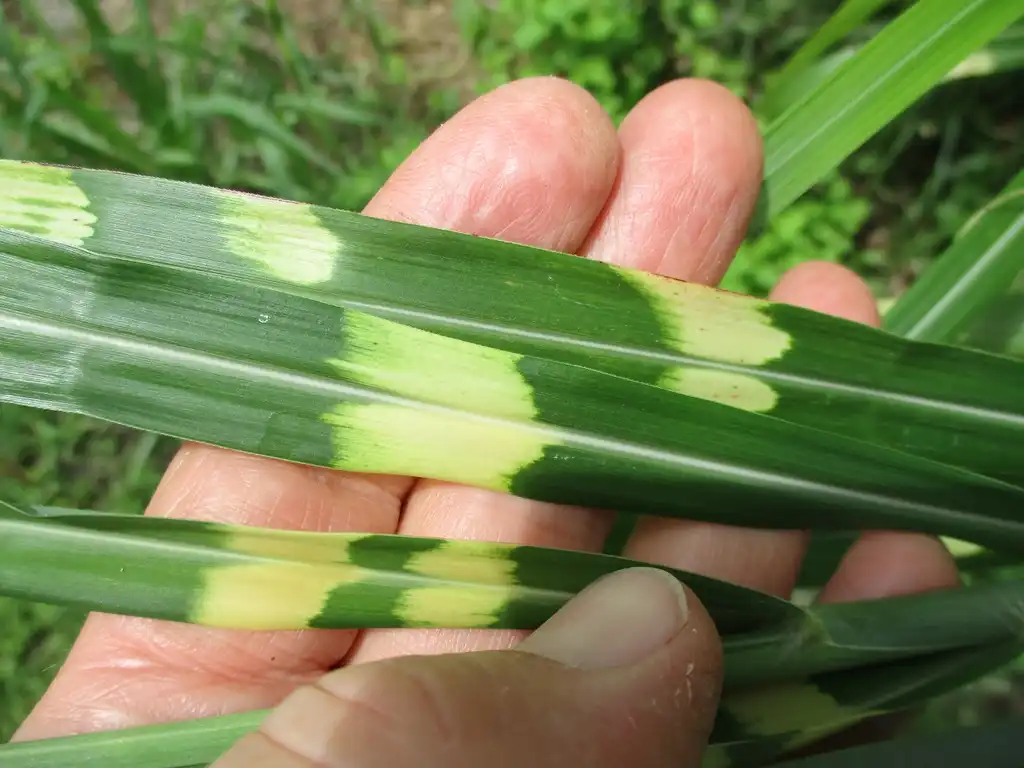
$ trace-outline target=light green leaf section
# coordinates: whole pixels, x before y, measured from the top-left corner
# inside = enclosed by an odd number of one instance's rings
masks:
[[[676,367],[659,379],[659,386],[686,395],[720,403],[752,412],[770,412],[780,399],[776,390],[762,380],[747,375],[713,369]]]
[[[651,300],[665,321],[665,332],[679,352],[695,357],[741,365],[760,366],[780,358],[793,344],[789,334],[773,326],[772,320],[762,311],[769,303],[700,285],[675,281],[632,270],[622,270],[620,274]]]
[[[313,285],[325,282],[331,278],[342,251],[341,243],[328,229],[322,226],[307,204],[287,202],[258,196],[218,190],[216,194],[219,200],[227,233],[225,239],[231,251],[240,258],[256,260],[274,276],[301,285]]]
[[[446,446],[444,455],[452,458],[451,472],[468,482],[486,487],[508,488],[510,480],[519,470],[541,458],[549,443],[535,423],[523,428],[537,416],[530,386],[514,367],[521,356],[509,352],[460,342],[372,316],[351,314],[346,325],[345,356],[328,361],[344,376],[400,396],[407,396],[436,405],[411,411],[403,404],[346,402],[323,416],[334,429],[336,449],[335,468],[369,472],[378,466],[401,466],[412,476],[430,476],[445,458],[429,450],[429,445]],[[422,373],[432,368],[445,373],[435,379]]]
[[[204,587],[198,596],[190,622],[213,627],[232,627],[245,626],[254,630],[270,630],[285,626],[303,626],[323,609],[332,590],[346,584],[357,584],[367,575],[363,569],[343,564],[265,561],[211,568],[204,571]],[[258,610],[253,609],[254,597],[258,602]]]
[[[79,187],[72,181],[70,169],[41,165],[33,165],[5,180],[0,196],[4,202],[0,209],[0,226],[27,232],[65,244],[79,246],[92,234],[96,218],[87,208],[88,199]]]

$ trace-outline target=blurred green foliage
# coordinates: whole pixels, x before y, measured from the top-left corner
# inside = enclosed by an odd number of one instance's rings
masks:
[[[534,74],[560,74],[588,88],[618,122],[647,91],[677,76],[716,79],[751,104],[758,114],[767,79],[837,8],[840,0],[807,3],[800,0],[417,0],[321,0],[244,0],[133,2],[89,0],[0,0],[0,156],[151,174],[359,210],[410,151],[468,98],[512,78]],[[939,253],[962,224],[1024,164],[1024,89],[1013,71],[951,82],[926,98],[744,245],[723,287],[764,295],[786,269],[810,258],[845,263],[869,279],[881,299],[897,293]],[[174,450],[174,442],[86,419],[5,406],[0,411],[0,496],[17,502],[141,512]],[[51,680],[83,618],[78,612],[0,598],[0,739],[7,738]],[[1011,336],[1024,322],[1018,293],[978,332]],[[1001,42],[1009,61],[1024,62],[1024,34]],[[427,40],[418,22],[427,12],[449,22]],[[868,26],[844,42],[855,45],[871,35]],[[884,3],[890,17],[909,2]]]

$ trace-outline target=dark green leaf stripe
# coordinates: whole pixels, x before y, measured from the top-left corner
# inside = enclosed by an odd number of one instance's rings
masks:
[[[351,213],[152,178],[0,161],[0,225],[108,255],[200,271],[394,319],[409,325],[512,352],[578,364],[681,393],[882,444],[1022,485],[1024,478],[1024,365],[992,355],[907,341],[847,321],[539,249],[416,226],[383,221]]]
[[[997,548],[1024,549],[1024,491],[957,468],[583,368],[471,344],[276,291],[246,286],[206,275],[113,259],[9,230],[0,230],[0,399],[38,407],[74,411],[144,429],[257,454],[342,469],[430,477],[500,490],[544,501],[765,527],[910,529],[954,536]]]
[[[26,511],[0,501],[0,592],[6,595],[118,613],[232,628],[259,629],[416,627],[536,628],[582,588],[608,573],[642,563],[612,556],[505,544],[356,533],[307,533],[179,520],[67,510]],[[784,600],[696,574],[665,568],[695,591],[723,633],[802,623],[805,612]]]

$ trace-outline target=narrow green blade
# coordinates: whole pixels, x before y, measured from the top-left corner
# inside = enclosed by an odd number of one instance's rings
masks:
[[[643,563],[606,555],[492,543],[356,533],[329,534],[281,531],[181,520],[67,511],[32,514],[0,502],[0,594],[115,613],[242,629],[421,627],[535,629],[588,584],[613,571]],[[715,621],[724,642],[726,691],[997,641],[1011,634],[1024,594],[1024,582],[995,583],[912,596],[802,608],[786,601],[696,574],[664,568],[692,588]],[[39,562],[54,564],[40,572]]]
[[[145,177],[0,161],[0,225],[100,254],[217,275],[249,285],[381,316],[440,334],[520,354],[577,364],[679,393],[888,446],[1024,486],[1024,364],[965,350],[915,343],[848,321],[552,252],[428,228],[383,221],[356,214]]]
[[[1024,171],[1021,171],[990,203],[976,213],[958,235],[952,246],[918,279],[885,316],[885,327],[892,332],[908,338],[953,342],[970,327],[980,314],[998,298],[1024,269]]]
[[[784,209],[879,130],[931,88],[964,59],[1024,15],[1024,5],[1017,0],[918,0],[808,95],[771,124],[765,135],[765,192],[769,217]]]
[[[760,115],[774,119],[809,95],[841,66],[858,53],[862,46],[848,45],[771,83],[771,88],[758,103],[757,108]],[[1024,68],[1024,26],[1017,25],[1004,30],[990,41],[985,47],[972,52],[943,76],[936,86],[976,77],[983,77]]]
[[[201,274],[111,259],[55,242],[0,229],[0,401],[75,412],[181,438],[287,460],[342,469],[443,479],[550,502],[770,528],[907,529],[954,536],[996,548],[1024,549],[1024,490],[953,467],[584,368],[465,343],[372,316]],[[1020,369],[1017,363],[978,353],[975,358]]]
[[[283,531],[182,520],[72,511],[35,514],[0,501],[0,594],[115,613],[241,629],[359,628],[399,627],[536,628],[586,585],[615,570],[646,564],[606,555],[492,543],[356,533],[329,534]],[[802,620],[802,611],[784,600],[706,577],[665,568],[695,591],[723,633]]]
[[[257,729],[269,709],[237,714],[199,718],[170,723],[0,745],[0,763],[6,768],[195,768],[212,763],[243,736]]]
[[[726,688],[746,687],[795,679],[808,674],[816,675],[903,659],[922,657],[949,650],[1002,641],[1017,636],[1013,626],[1020,623],[1020,607],[1024,594],[1024,580],[973,584],[967,587],[850,603],[817,604],[807,609],[806,619],[798,628],[791,624],[769,627],[726,638],[727,658]]]
[[[795,103],[795,98],[780,98],[780,94],[787,94],[793,92],[793,83],[809,69],[814,68],[823,54],[869,20],[882,6],[887,4],[890,0],[846,0],[817,32],[800,47],[777,73],[769,78],[769,88],[759,105],[761,113],[766,112],[773,117],[784,111],[782,105]],[[770,108],[765,110],[767,104]]]

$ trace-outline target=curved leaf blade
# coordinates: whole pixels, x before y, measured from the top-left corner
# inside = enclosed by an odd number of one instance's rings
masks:
[[[765,191],[768,217],[784,209],[879,130],[931,88],[968,56],[1024,15],[1024,7],[1014,0],[918,0],[819,85],[815,90],[771,123],[765,135]]]
[[[958,235],[951,247],[923,274],[886,314],[884,322],[887,329],[906,338],[954,342],[993,301],[1002,295],[1024,269],[1024,171],[1021,171],[990,203],[976,213]]]

